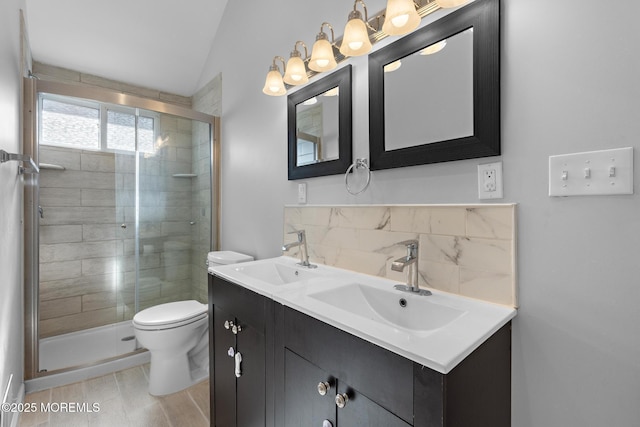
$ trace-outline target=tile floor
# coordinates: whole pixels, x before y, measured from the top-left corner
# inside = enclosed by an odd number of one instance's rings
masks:
[[[190,427],[209,426],[210,413],[209,408],[209,380],[202,382],[180,392],[161,397],[155,397],[148,394],[148,364],[80,382],[29,394],[25,398],[25,403],[36,403],[39,409],[41,403],[88,403],[89,408],[95,403],[99,404],[100,410],[95,412],[45,412],[23,413],[20,418],[19,427],[52,427],[56,426],[73,427],[97,426],[116,427],[142,427],[146,426],[161,427]]]

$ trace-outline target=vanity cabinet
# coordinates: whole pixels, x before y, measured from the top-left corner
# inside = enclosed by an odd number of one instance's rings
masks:
[[[273,356],[273,351],[266,351],[270,344],[267,335],[274,336],[267,331],[273,324],[273,305],[272,301],[242,287],[210,275],[209,280],[210,326],[211,417],[212,425],[219,427],[240,427],[273,426],[265,421],[273,418],[273,410],[269,411],[267,407],[273,408],[273,390],[268,390],[268,385],[273,383],[273,369],[266,368]],[[236,372],[236,353],[241,355],[238,372]]]
[[[211,418],[213,426],[222,427],[307,427],[470,427],[481,426],[510,427],[511,410],[511,322],[503,326],[447,374],[443,374],[277,302],[215,276],[209,276],[211,378]],[[229,348],[242,355],[241,375],[237,378],[235,358],[230,356]],[[233,326],[241,328],[233,334]],[[344,400],[337,405],[337,396]]]
[[[511,324],[505,325],[448,374],[442,374],[290,308],[284,307],[284,318],[281,330],[283,334],[285,387],[282,411],[286,427],[303,426],[323,426],[323,421],[328,419],[333,427],[365,426],[370,427],[441,427],[510,426],[510,392]],[[347,393],[348,400],[343,408],[336,408],[335,395]],[[317,386],[324,382],[331,387],[324,397],[319,395]]]

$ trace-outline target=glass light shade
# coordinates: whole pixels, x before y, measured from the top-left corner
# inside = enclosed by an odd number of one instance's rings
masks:
[[[333,49],[330,43],[327,39],[318,39],[313,46],[311,58],[309,64],[309,69],[319,72],[323,72],[331,70],[338,66],[334,56]]]
[[[325,96],[329,96],[327,97],[335,96],[339,95],[339,87],[335,87],[327,91],[322,95]]]
[[[457,7],[464,4],[468,2],[470,0],[436,0],[437,5],[441,7],[442,8],[452,8]]]
[[[282,77],[278,69],[274,70],[273,69],[268,72],[263,90],[263,94],[264,93],[271,96],[280,96],[286,94],[286,89],[285,89]]]
[[[313,97],[307,100],[302,103],[303,105],[307,106],[316,104],[318,102],[317,97]]]
[[[349,20],[345,27],[343,40],[339,51],[345,56],[359,56],[367,54],[372,48],[367,29],[365,24],[361,17],[357,17]]]
[[[291,85],[299,85],[307,83],[308,81],[305,64],[300,56],[291,56],[287,63],[286,70],[284,77],[284,82]]]
[[[384,66],[384,68],[383,69],[385,73],[392,72],[400,68],[402,64],[400,59]]]
[[[447,42],[447,40],[445,39],[431,45],[423,49],[418,53],[421,55],[430,55],[436,53],[440,51],[446,46]]]
[[[415,8],[413,0],[388,0],[387,7],[385,13],[385,20],[382,28],[383,32],[389,35],[402,35],[410,32],[417,28],[420,23],[421,19]]]

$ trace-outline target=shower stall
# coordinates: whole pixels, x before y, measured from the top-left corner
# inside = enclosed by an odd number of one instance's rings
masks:
[[[25,182],[25,371],[27,379],[70,371],[141,353],[134,337],[131,320],[138,311],[161,303],[191,299],[207,302],[206,254],[217,244],[217,144],[218,118],[174,105],[95,88],[28,79],[25,106],[25,151],[39,163],[41,171]]]

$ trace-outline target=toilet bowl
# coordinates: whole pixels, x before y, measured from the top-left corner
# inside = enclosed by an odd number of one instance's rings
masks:
[[[132,321],[136,338],[141,345],[149,350],[151,356],[149,380],[149,393],[158,396],[174,393],[197,383],[208,377],[208,320],[207,305],[194,300],[188,300],[161,304],[141,311],[135,315]]]
[[[143,310],[135,315],[132,322],[135,335],[140,345],[148,349],[151,355],[149,381],[149,393],[158,396],[174,393],[191,386],[209,377],[209,341],[208,330],[209,322],[207,305],[194,300],[188,300],[161,304]],[[209,266],[221,264],[232,264],[254,260],[251,256],[229,251],[215,251],[208,254],[207,262]]]

